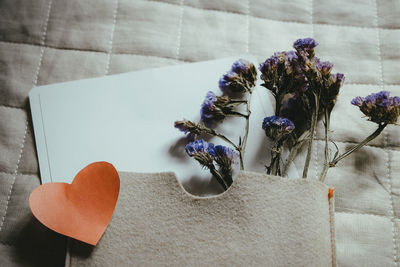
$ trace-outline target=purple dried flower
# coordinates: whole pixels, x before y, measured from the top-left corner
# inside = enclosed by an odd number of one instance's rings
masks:
[[[237,152],[230,148],[220,145],[218,145],[209,150],[209,152],[213,157],[213,158],[218,165],[220,174],[221,174],[226,182],[230,185],[232,184],[232,172],[233,174],[232,164],[236,162],[236,161],[239,156]]]
[[[260,78],[265,81],[270,75],[268,74],[274,71],[278,68],[278,64],[279,62],[278,58],[275,53],[274,55],[267,59],[262,63],[259,66],[259,70],[261,71],[261,75]]]
[[[299,60],[304,62],[305,71],[308,71],[310,62],[310,60],[314,59],[315,54],[314,49],[318,44],[314,39],[310,38],[306,38],[302,39],[299,39],[294,42],[293,47],[294,47],[299,58]]]
[[[336,82],[338,84],[340,84],[340,87],[343,83],[345,78],[344,75],[344,74],[341,73],[337,73],[335,77],[336,79],[335,83]]]
[[[261,74],[260,78],[265,82],[262,85],[272,92],[272,93],[277,99],[284,94],[291,92],[295,92],[299,94],[303,94],[308,88],[308,82],[307,78],[304,73],[297,55],[293,50],[288,52],[277,52],[263,63],[259,67]]]
[[[185,119],[181,121],[175,121],[174,123],[174,127],[186,134],[189,139],[190,140],[194,140],[196,136],[203,133],[210,134],[212,134],[211,135],[215,133],[214,130],[211,129],[207,127],[202,124],[192,122],[188,120]]]
[[[333,64],[327,61],[321,62],[320,63],[318,58],[318,61],[314,61],[316,62],[316,66],[319,71],[320,69],[321,74],[325,76],[329,76],[331,71],[333,67]]]
[[[289,51],[284,53],[286,53],[287,60],[290,62],[292,62],[292,61],[297,59],[298,58],[295,52],[296,51]]]
[[[223,75],[219,81],[219,86],[221,90],[224,94],[235,93],[242,93],[247,91],[251,92],[253,87],[255,86],[255,82],[257,78],[257,73],[256,69],[253,64],[243,59],[239,59],[238,61],[234,62],[229,72]]]
[[[310,50],[315,48],[318,44],[313,38],[305,38],[303,39],[297,39],[293,44],[294,49],[298,50],[297,51],[301,50],[306,52],[310,51]]]
[[[292,121],[286,118],[275,116],[272,116],[264,118],[262,125],[262,129],[264,129],[267,136],[276,141],[278,141],[283,137],[287,135],[293,131],[295,127],[295,126]]]
[[[214,120],[216,121],[223,120],[226,116],[225,111],[224,113],[225,108],[229,102],[229,98],[226,96],[217,97],[212,91],[209,91],[206,96],[201,106],[201,108],[200,112],[202,121],[207,122]]]
[[[231,71],[235,73],[246,73],[248,70],[251,63],[248,62],[248,61],[241,59],[240,59],[233,63],[233,64],[231,68]]]
[[[321,91],[321,105],[327,108],[329,109],[327,110],[332,110],[336,102],[340,89],[342,86],[344,82],[345,78],[343,74],[339,73],[335,74],[331,74],[327,73],[326,77],[330,77],[323,80],[322,79],[322,84],[321,88],[323,88]]]
[[[364,98],[363,98],[359,96],[356,97],[351,100],[351,104],[353,105],[360,106],[363,104]]]
[[[218,146],[214,146],[211,150],[210,148],[209,152],[213,157],[218,158],[227,158],[232,161],[236,160],[238,157],[238,153],[234,150],[228,147],[227,147],[220,145],[216,145]]]
[[[215,147],[213,143],[209,143],[203,140],[204,139],[200,139],[194,141],[187,144],[185,148],[186,152],[190,157],[194,157],[202,166],[207,167],[211,166],[213,161],[213,159],[209,152],[211,150]]]
[[[196,140],[187,144],[185,148],[186,151],[189,156],[193,156],[197,153],[203,152],[208,153],[210,152],[208,151],[214,147],[214,145],[213,143],[209,143],[203,140],[204,139],[198,139],[200,140]]]
[[[196,124],[192,122],[187,120],[182,120],[184,121],[175,121],[174,123],[174,127],[178,129],[184,133],[186,134],[191,132],[197,129]]]
[[[351,102],[352,105],[358,106],[363,113],[372,121],[379,124],[397,124],[397,121],[400,115],[400,97],[397,96],[393,97],[389,97],[390,93],[387,91],[382,91],[377,93],[373,93],[365,97],[355,97]]]

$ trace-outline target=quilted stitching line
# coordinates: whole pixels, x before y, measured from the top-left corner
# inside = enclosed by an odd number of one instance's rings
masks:
[[[250,39],[250,13],[251,11],[250,7],[251,3],[250,0],[247,0],[247,4],[246,17],[246,24],[247,32],[246,49],[246,53],[249,53]]]
[[[395,222],[394,205],[392,193],[391,165],[390,162],[390,152],[387,150],[385,150],[385,163],[387,171],[386,173],[386,177],[388,185],[388,190],[390,201],[391,207],[389,211],[391,224],[392,224],[392,231],[393,253],[393,257],[394,265],[397,266],[397,250],[395,236]],[[380,87],[384,90],[384,79],[382,59],[381,50],[380,33],[379,29],[378,10],[378,4],[377,0],[374,0],[373,4],[375,8],[374,21],[376,33],[377,49],[379,61],[379,65],[378,65],[380,73]],[[388,135],[386,130],[384,133],[384,148],[387,147],[388,141]]]
[[[118,0],[115,0],[114,5],[113,15],[113,19],[111,31],[109,43],[109,49],[107,53],[107,61],[105,70],[105,74],[106,76],[109,72],[109,68],[112,54],[113,44],[114,35],[116,24],[117,17],[118,13]]]
[[[2,103],[0,103],[0,107],[11,109],[25,110],[25,108],[23,107],[13,106]]]
[[[171,57],[166,56],[148,55],[126,52],[114,52],[113,55],[125,55],[143,57],[156,58],[172,60],[180,62],[194,62],[194,61],[182,59],[178,59]],[[63,50],[70,51],[85,53],[87,52],[90,53],[107,53],[107,51],[99,51],[87,49],[78,49],[66,47],[59,47],[48,45],[43,46],[47,49]],[[0,43],[9,44],[21,45],[22,46],[27,45],[25,46],[41,47],[41,45],[32,43],[17,42],[6,40],[0,40]],[[379,84],[368,83],[346,82],[345,81],[345,85],[364,86],[379,86]],[[400,83],[386,83],[385,81],[385,86],[400,86]]]
[[[26,117],[25,124],[25,128],[23,138],[21,143],[20,150],[17,162],[15,168],[13,176],[12,181],[7,198],[6,205],[3,216],[0,223],[0,232],[2,231],[5,220],[7,213],[10,199],[11,199],[12,194],[18,172],[19,166],[24,150],[29,120]],[[46,14],[45,21],[41,38],[41,48],[40,52],[38,65],[34,75],[34,79],[33,86],[36,86],[44,54],[45,48],[44,46],[46,38],[49,19],[50,17],[51,8],[52,4],[52,0],[49,0],[47,8],[47,12]]]
[[[347,83],[346,81],[345,85],[352,85],[359,86],[357,85],[366,86],[380,86],[380,84],[363,83]],[[385,83],[385,86],[400,86],[400,83],[396,84],[396,83],[389,84],[391,83]]]
[[[313,15],[314,9],[313,7],[314,1],[312,0],[310,2],[310,17],[311,31],[311,35],[314,39],[315,36],[314,35],[314,30]]]
[[[127,53],[121,52],[114,52],[113,55],[125,55],[136,56],[153,58],[168,59],[181,62],[193,62],[189,60],[179,59],[178,59],[171,57],[164,56],[148,55],[133,53],[125,52]],[[80,52],[85,53],[85,52],[96,53],[101,53],[103,54],[108,52],[106,51],[100,51],[85,49],[78,49],[63,47],[58,47],[47,45],[43,46],[47,49],[62,50],[64,50],[76,52]],[[12,44],[24,46],[24,45],[37,47],[37,46],[41,47],[40,45],[36,44],[32,44],[21,42],[16,42],[4,40],[0,40],[0,43]]]
[[[177,42],[176,56],[174,57],[178,60],[179,60],[180,52],[181,43],[181,39],[183,23],[183,19],[185,7],[184,4],[184,0],[181,0],[180,3],[180,13],[178,25]]]
[[[34,175],[36,176],[39,174],[36,172],[19,172],[18,175],[23,175],[30,176]],[[2,170],[0,170],[0,173],[12,175],[14,175],[14,172],[10,172]]]
[[[390,216],[386,215],[382,215],[370,213],[355,212],[339,211],[335,210],[335,214],[342,214],[357,215],[370,216],[382,218],[386,218],[386,219],[390,220]]]
[[[314,21],[313,25],[322,26],[331,26],[349,28],[353,28],[374,30],[377,27],[367,26],[345,25],[329,23],[315,23]],[[194,9],[199,10],[215,12],[224,13],[242,16],[246,16],[246,13],[235,12],[233,11],[222,10],[207,8],[203,8],[192,6],[185,5],[185,7]],[[309,23],[298,21],[283,20],[268,18],[256,16],[251,16],[251,17],[259,19],[278,22],[289,23],[305,25],[309,25]],[[141,1],[149,2],[153,2],[161,4],[177,6],[179,5],[173,3],[165,2],[154,0],[143,0]],[[390,30],[399,30],[400,28],[394,28],[382,27],[379,29]]]
[[[394,204],[392,192],[391,164],[390,163],[390,151],[386,150],[385,151],[386,164],[387,170],[387,174],[386,174],[388,182],[388,191],[390,199],[391,209],[389,210],[391,223],[392,223],[392,230],[393,254],[394,266],[398,266],[397,248],[396,241],[395,236],[396,238],[395,223],[395,219],[396,217],[394,213]],[[385,139],[388,139],[387,134],[385,134]]]

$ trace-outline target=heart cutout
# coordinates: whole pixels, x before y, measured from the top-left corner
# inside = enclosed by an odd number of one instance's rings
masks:
[[[104,232],[111,218],[116,205],[119,193],[120,182],[118,173],[112,164],[105,162],[95,162],[82,169],[75,177],[72,184],[64,183],[46,183],[34,189],[30,195],[29,200],[29,205],[34,216],[43,224],[47,227],[59,233],[76,239],[92,245],[96,245]]]

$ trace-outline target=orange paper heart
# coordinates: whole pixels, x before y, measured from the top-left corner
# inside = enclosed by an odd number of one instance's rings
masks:
[[[112,216],[118,197],[120,185],[119,175],[111,163],[103,162],[96,162],[87,166],[78,173],[71,184],[63,183],[50,183],[44,184],[34,189],[29,198],[29,204],[33,214],[39,221],[49,228],[61,234],[72,237],[76,239],[95,246],[104,232]]]

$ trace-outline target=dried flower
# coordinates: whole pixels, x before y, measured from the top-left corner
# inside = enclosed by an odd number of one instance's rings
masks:
[[[293,122],[295,126],[293,133],[298,137],[306,131],[310,126],[312,112],[308,109],[308,105],[304,104],[304,97],[301,97],[295,94],[288,94],[283,97],[281,104],[281,107],[278,113],[278,116],[286,118]]]
[[[233,171],[232,168],[232,164],[235,163],[239,156],[237,152],[230,148],[220,145],[216,145],[218,146],[213,147],[209,152],[213,157],[215,161],[218,164],[219,168],[220,166],[219,171],[223,177],[228,182],[229,186],[232,182],[232,175]]]
[[[206,96],[202,104],[200,114],[201,112],[201,118],[202,120],[207,122],[208,121],[215,120],[217,121],[222,120],[226,117],[226,113],[224,112],[224,108],[229,102],[229,98],[225,96],[219,97],[215,95],[212,91],[209,91]]]
[[[316,61],[316,66],[319,71],[320,71],[323,76],[328,77],[330,76],[331,71],[333,67],[333,64],[328,61],[320,62],[319,63],[319,59],[317,60]]]
[[[372,121],[379,124],[397,124],[397,121],[400,115],[400,97],[397,96],[393,97],[389,97],[390,92],[386,91],[382,91],[377,93],[373,93],[365,97],[358,96],[351,101],[351,104],[358,106],[363,113]]]
[[[227,115],[246,116],[234,110],[236,106],[244,102],[240,100],[233,100],[226,96],[217,96],[211,91],[209,91],[206,96],[201,107],[200,113],[202,121],[208,124],[209,122],[214,121],[220,121],[224,119]]]
[[[343,74],[339,73],[335,74],[329,74],[329,78],[324,81],[322,85],[323,86],[323,90],[321,92],[321,105],[325,107],[330,111],[331,111],[336,103],[336,100],[340,90],[344,82],[345,78]]]
[[[234,162],[238,157],[238,155],[236,151],[228,147],[227,147],[220,145],[216,145],[218,146],[214,146],[211,150],[210,148],[209,152],[213,157],[223,159],[230,160],[228,161]]]
[[[301,66],[302,62],[298,60],[298,57],[294,51],[290,51],[288,52],[280,52],[274,53],[274,55],[267,59],[264,63],[260,64],[259,68],[261,72],[260,78],[265,82],[261,85],[269,89],[276,99],[285,94],[294,92],[298,94],[303,94],[308,88],[308,80],[304,73],[303,69]]]
[[[272,116],[264,118],[262,125],[262,129],[264,129],[267,136],[276,141],[278,141],[282,139],[282,138],[286,136],[294,130],[295,126],[292,121],[286,118],[275,116]]]
[[[181,121],[175,121],[173,126],[186,134],[187,134],[190,139],[194,140],[195,136],[203,133],[208,134],[214,135],[215,131],[199,123],[195,123],[191,121],[185,119]]]
[[[319,44],[312,38],[305,38],[303,39],[299,39],[294,42],[293,46],[300,55],[304,55],[305,56],[309,59],[312,59],[314,56],[314,48]]]
[[[185,149],[187,153],[190,157],[194,157],[202,166],[209,168],[213,163],[213,158],[210,152],[214,147],[214,143],[209,143],[203,140],[204,139],[200,139],[189,143],[186,145]]]
[[[183,121],[175,121],[174,123],[174,127],[178,129],[186,134],[189,133],[198,134],[202,133],[199,130],[199,128],[196,123],[194,123],[190,121],[184,119]]]
[[[250,93],[255,84],[257,77],[257,72],[255,66],[251,63],[242,59],[237,60],[239,61],[234,62],[229,72],[223,75],[219,81],[219,86],[221,90],[224,94],[235,93],[243,93],[247,91]]]

